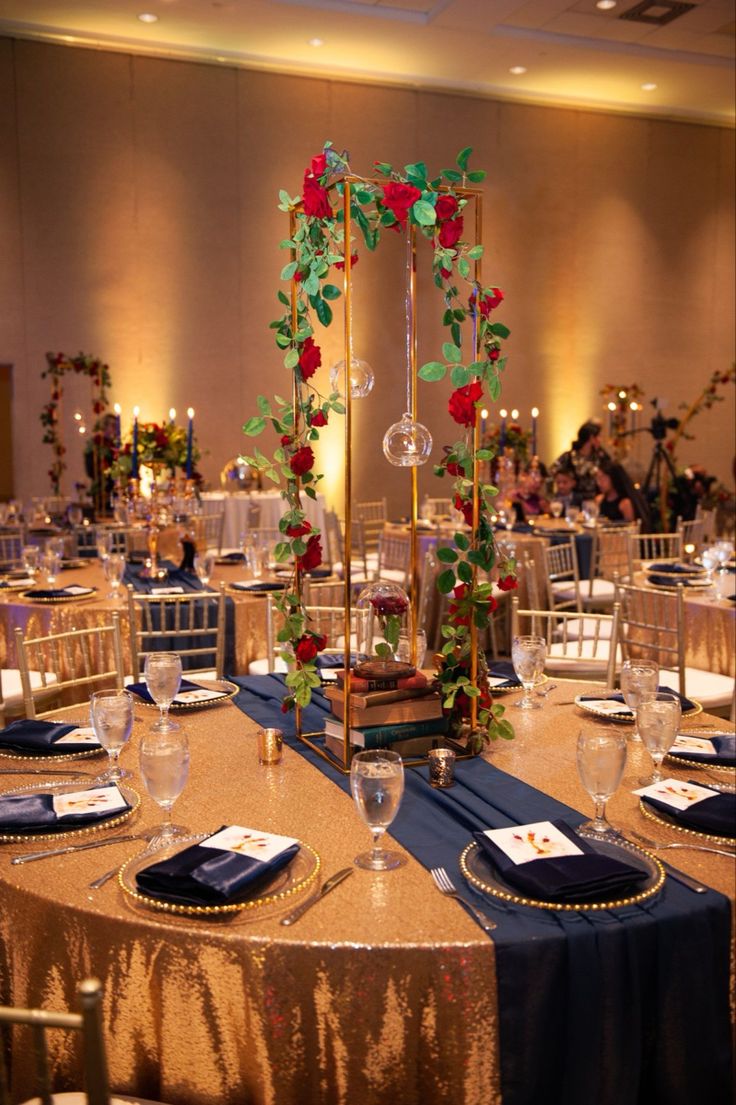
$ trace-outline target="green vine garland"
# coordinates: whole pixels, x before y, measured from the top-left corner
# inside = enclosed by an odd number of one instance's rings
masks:
[[[109,367],[99,359],[82,353],[72,357],[65,354],[47,352],[47,367],[41,374],[42,379],[51,377],[51,394],[49,402],[41,409],[40,420],[43,430],[42,442],[52,446],[53,460],[48,472],[54,495],[60,495],[61,479],[67,465],[64,459],[67,451],[59,433],[59,407],[63,393],[62,378],[69,372],[89,376],[93,386],[92,410],[96,418],[92,435],[99,435],[103,417],[108,405],[107,394],[111,384]]]

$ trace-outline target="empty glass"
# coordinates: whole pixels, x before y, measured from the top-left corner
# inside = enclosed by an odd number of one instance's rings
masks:
[[[550,503],[550,511],[552,515],[555,519],[559,519],[562,515],[564,510],[564,504],[559,500],[552,500]]]
[[[260,579],[263,573],[263,563],[264,559],[263,550],[255,536],[251,535],[246,535],[243,539],[242,550],[246,568],[249,574],[252,579]]]
[[[82,524],[84,517],[83,507],[77,503],[73,503],[69,505],[67,512],[67,518],[69,523],[72,527],[76,527]]]
[[[110,759],[110,769],[101,777],[107,780],[117,781],[130,776],[130,772],[121,768],[118,762],[120,753],[129,739],[133,722],[133,711],[134,701],[132,695],[122,690],[103,690],[92,693],[90,703],[90,715],[91,723],[98,741],[107,752]]]
[[[56,583],[58,575],[61,569],[61,557],[59,553],[48,548],[43,557],[43,569],[48,585],[52,586]]]
[[[216,556],[214,552],[208,550],[206,553],[196,556],[194,562],[195,573],[204,587],[208,586],[215,567]]]
[[[144,735],[140,743],[139,758],[142,777],[148,793],[165,812],[165,820],[155,831],[163,846],[171,837],[189,831],[183,826],[172,824],[173,805],[183,790],[188,778],[190,757],[187,736],[182,732],[168,732],[161,735],[150,733]]]
[[[96,547],[98,558],[104,563],[110,554],[112,547],[112,533],[108,531],[98,531],[96,535]]]
[[[580,511],[578,507],[571,504],[567,508],[565,515],[567,523],[571,528],[576,525],[580,514]]]
[[[408,663],[412,663],[411,654],[411,638],[408,630],[400,630],[399,637],[395,658],[400,661]],[[427,648],[427,643],[426,632],[423,630],[417,630],[413,635],[416,642],[416,668],[421,669],[424,665]]]
[[[104,573],[107,580],[110,585],[111,589],[106,598],[116,601],[119,599],[120,589],[124,574],[126,565],[125,558],[122,554],[110,554],[103,563]]]
[[[404,771],[402,759],[397,753],[387,749],[379,749],[356,753],[352,759],[350,777],[352,794],[360,816],[369,828],[373,837],[373,849],[354,858],[355,865],[368,870],[381,871],[396,868],[405,861],[400,854],[381,848],[379,844],[382,836],[397,814],[404,790]]]
[[[39,567],[40,550],[38,546],[28,545],[30,546],[23,546],[23,567],[27,574],[31,578],[35,578],[37,572]]]
[[[597,832],[609,832],[613,829],[605,817],[606,803],[615,792],[620,784],[626,761],[626,741],[623,733],[610,729],[580,731],[577,743],[577,765],[580,778],[585,788],[595,802],[595,817],[580,827]]]
[[[512,660],[515,672],[524,689],[524,694],[521,700],[513,705],[523,709],[541,708],[542,700],[535,699],[532,695],[532,690],[543,674],[546,657],[546,641],[543,636],[531,635],[515,636],[512,643]]]
[[[645,698],[656,694],[658,685],[659,673],[658,664],[654,661],[632,659],[623,662],[620,678],[620,687],[625,702],[634,712]],[[641,738],[638,731],[635,716],[633,729],[630,734],[630,739],[635,742],[640,742]]]
[[[180,729],[180,725],[169,717],[169,708],[179,689],[182,673],[181,659],[178,654],[167,652],[156,652],[148,655],[145,661],[144,670],[148,691],[160,710],[160,719],[151,726],[151,730],[158,733],[166,733]]]
[[[643,786],[659,782],[663,779],[661,768],[664,757],[674,743],[681,721],[681,705],[679,697],[671,692],[659,692],[641,702],[637,709],[637,725],[642,740],[653,761],[654,769],[651,776],[640,781]]]

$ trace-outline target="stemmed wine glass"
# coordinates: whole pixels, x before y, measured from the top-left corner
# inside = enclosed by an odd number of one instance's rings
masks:
[[[657,691],[659,675],[659,668],[657,662],[640,659],[626,660],[622,666],[620,677],[620,687],[625,702],[634,712],[645,698],[653,696]],[[635,713],[633,730],[630,735],[630,739],[634,742],[641,743],[641,738],[638,732]]]
[[[246,567],[252,579],[256,580],[260,579],[263,573],[263,550],[258,542],[257,537],[251,534],[247,534],[243,539],[242,551]]]
[[[402,759],[398,753],[387,749],[377,749],[357,753],[353,756],[350,773],[351,791],[359,813],[373,835],[373,846],[371,850],[355,857],[355,865],[368,870],[381,871],[396,868],[405,861],[400,854],[381,848],[378,842],[397,814],[404,790],[404,771]]]
[[[158,733],[166,733],[180,729],[180,725],[169,717],[169,708],[179,689],[182,673],[181,659],[178,654],[167,652],[155,652],[147,655],[144,666],[144,673],[149,693],[160,710],[160,719],[151,726],[151,730]]]
[[[111,767],[100,777],[108,781],[117,781],[130,777],[131,773],[120,767],[118,761],[120,753],[130,737],[133,721],[133,710],[134,700],[131,694],[122,690],[102,690],[92,693],[90,703],[90,715],[91,723],[98,741],[108,754]]]
[[[96,548],[98,559],[104,563],[108,558],[112,550],[112,534],[108,531],[98,531],[96,537]]]
[[[524,689],[524,694],[521,700],[513,705],[523,709],[541,708],[542,702],[534,699],[532,695],[533,688],[540,679],[543,672],[546,658],[546,641],[543,636],[533,635],[523,635],[514,637],[512,644],[512,660],[515,672]]]
[[[620,731],[596,729],[580,731],[577,742],[577,767],[583,785],[596,804],[594,818],[580,827],[599,833],[604,833],[613,831],[605,815],[606,803],[615,792],[620,784],[626,761],[626,738]]]
[[[574,528],[576,526],[580,513],[580,509],[576,506],[571,504],[567,508],[565,514],[566,520],[570,528]]]
[[[168,732],[162,735],[150,733],[144,735],[140,743],[139,758],[142,777],[148,793],[165,812],[165,821],[155,831],[162,845],[169,843],[172,837],[189,831],[183,826],[172,824],[173,805],[183,790],[188,778],[190,757],[187,736],[182,732]]]
[[[125,557],[121,554],[114,553],[109,555],[103,563],[103,568],[105,576],[111,588],[106,598],[117,601],[119,597],[119,592],[126,566]]]
[[[204,554],[195,557],[194,564],[195,572],[198,578],[205,588],[209,585],[211,577],[214,571],[216,556],[214,552],[209,550]]]
[[[681,722],[681,703],[679,697],[671,692],[661,692],[642,701],[637,708],[637,724],[643,742],[653,761],[654,769],[651,777],[640,780],[642,786],[660,782],[663,778],[661,768],[664,757],[674,743]]]

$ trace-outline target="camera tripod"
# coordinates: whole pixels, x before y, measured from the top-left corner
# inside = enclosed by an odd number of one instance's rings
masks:
[[[662,485],[663,468],[667,470],[672,481],[676,481],[676,472],[671,458],[660,440],[656,440],[654,446],[650,463],[642,487],[643,492],[648,495],[652,487],[659,489]]]

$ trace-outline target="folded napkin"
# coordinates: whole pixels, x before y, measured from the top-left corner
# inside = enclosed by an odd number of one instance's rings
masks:
[[[154,700],[151,695],[145,682],[126,685],[125,690],[134,694],[142,700],[150,704],[154,704]],[[202,689],[199,684],[190,681],[186,679],[182,678],[177,692],[177,696],[183,692],[199,690]]]
[[[619,693],[602,695],[582,695],[578,696],[580,701],[595,702],[616,702],[622,704],[623,708],[620,712],[623,714],[630,711],[630,707],[626,706],[623,694]],[[680,702],[682,712],[685,713],[696,708],[695,703],[687,697],[681,695],[672,688],[665,685],[658,685],[658,692],[671,694],[678,698]]]
[[[492,692],[495,686],[498,688],[516,686],[521,686],[520,681],[511,662],[497,661],[491,664],[489,670],[489,684]]]
[[[29,752],[47,755],[67,755],[94,750],[98,750],[102,747],[93,735],[91,740],[83,735],[90,731],[81,729],[76,725],[55,723],[39,720],[22,719],[15,721],[0,731],[0,749],[9,750],[24,753]],[[60,740],[75,732],[79,734],[79,740]]]
[[[672,575],[652,573],[649,573],[647,578],[649,582],[659,586],[664,586],[673,587],[673,580]],[[678,577],[676,583],[685,587],[695,587],[699,588],[704,587],[704,583],[699,578],[695,580],[685,577]]]
[[[266,592],[284,590],[284,582],[266,581],[254,581],[242,581],[234,582],[230,585],[233,589],[245,591],[260,592]]]
[[[707,737],[691,734],[685,734],[679,735],[669,753],[673,757],[714,765],[736,766],[736,735],[725,734],[714,734]],[[685,746],[677,747],[681,736],[684,741],[695,741],[711,747],[714,751],[701,750],[696,747],[689,748]]]
[[[649,876],[644,868],[599,852],[593,842],[579,838],[564,821],[556,820],[501,830],[491,830],[492,837],[485,832],[475,832],[473,837],[507,884],[533,898],[563,903],[592,901],[635,891]],[[529,853],[533,856],[539,851],[547,854],[524,860]],[[517,859],[510,858],[516,849]]]
[[[136,879],[138,889],[159,899],[191,905],[218,905],[256,893],[263,883],[291,861],[299,850],[298,840],[237,826],[223,826],[215,834],[167,859],[154,863],[138,873]]]
[[[643,801],[657,811],[664,813],[684,827],[709,834],[726,837],[736,837],[736,794],[719,792],[695,783],[670,779],[635,792],[641,796]],[[691,799],[685,808],[677,808],[676,804],[683,794]]]
[[[216,563],[220,564],[233,563],[240,563],[243,559],[243,552],[235,551],[220,555],[216,559]]]
[[[24,587],[32,587],[34,582],[33,578],[29,577],[19,577],[10,576],[8,579],[0,580],[0,589],[7,588],[20,589]]]
[[[45,589],[41,588],[29,590],[26,595],[34,599],[44,599],[64,597],[76,597],[93,593],[94,588],[86,587],[82,587],[78,585],[71,585],[63,588],[49,588]]]
[[[633,720],[634,716],[634,712],[625,702],[623,695],[619,694],[597,695],[578,695],[578,702],[585,703],[598,708],[614,716],[621,717]]]
[[[662,563],[650,563],[648,570],[656,573],[692,575],[699,575],[703,574],[703,569],[680,563],[664,562]]]
[[[54,794],[50,792],[0,796],[0,833],[46,833],[80,827],[119,816],[131,807],[116,785],[87,788],[79,791]]]

